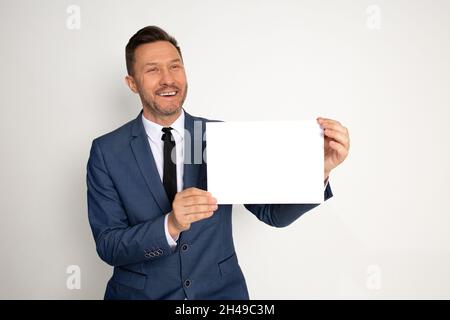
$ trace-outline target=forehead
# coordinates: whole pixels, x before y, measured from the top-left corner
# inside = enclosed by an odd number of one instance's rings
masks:
[[[156,41],[158,42],[149,43],[138,46],[135,51],[135,59],[136,63],[140,64],[153,63],[162,63],[172,61],[176,59],[181,59],[177,49],[170,42],[164,41]]]

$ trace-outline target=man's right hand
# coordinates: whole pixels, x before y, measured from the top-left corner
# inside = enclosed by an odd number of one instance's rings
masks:
[[[172,206],[172,211],[168,217],[168,230],[172,238],[177,238],[180,232],[190,229],[191,223],[211,217],[218,208],[217,201],[209,192],[193,187],[184,190],[176,194]]]

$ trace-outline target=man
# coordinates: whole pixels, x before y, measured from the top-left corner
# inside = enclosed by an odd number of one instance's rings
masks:
[[[232,236],[231,205],[217,205],[216,200],[207,190],[206,164],[202,161],[196,163],[187,157],[193,151],[196,144],[204,150],[206,142],[195,138],[194,127],[200,127],[204,133],[206,119],[192,116],[182,109],[187,92],[187,83],[181,51],[175,39],[158,27],[150,26],[139,30],[129,41],[126,47],[127,83],[132,92],[139,94],[143,108],[136,119],[93,141],[87,168],[88,204],[89,219],[100,258],[114,267],[114,273],[106,288],[105,299],[249,299],[247,287],[236,256]],[[331,198],[332,193],[327,180],[331,171],[346,158],[349,147],[349,137],[347,129],[338,122],[330,119],[318,118],[318,122],[324,129],[325,140],[324,161],[325,199]],[[244,206],[260,220],[272,226],[285,227],[318,204],[252,204]]]

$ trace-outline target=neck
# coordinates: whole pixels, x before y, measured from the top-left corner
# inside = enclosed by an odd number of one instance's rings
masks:
[[[146,108],[143,108],[143,114],[146,119],[153,122],[165,127],[171,126],[178,118],[181,114],[182,110],[181,107],[176,113],[169,115],[164,115],[156,114],[150,111]]]

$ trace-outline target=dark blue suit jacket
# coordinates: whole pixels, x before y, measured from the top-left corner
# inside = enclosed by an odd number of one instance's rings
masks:
[[[236,257],[232,235],[232,205],[221,205],[212,217],[192,224],[189,230],[181,233],[176,248],[171,250],[167,242],[164,229],[164,216],[172,209],[159,176],[142,122],[142,110],[137,118],[110,133],[95,139],[92,144],[87,169],[87,191],[89,220],[100,258],[110,265],[114,267],[113,275],[107,285],[105,299],[249,299],[245,280]],[[287,226],[318,204],[253,204],[244,206],[260,220],[272,226],[279,227]],[[195,187],[207,190],[206,163],[184,163],[184,188]],[[195,137],[194,126],[204,131],[206,119],[192,116],[185,112],[185,128]],[[201,143],[203,150],[206,144],[200,140],[186,146],[194,156],[194,143]],[[328,185],[325,191],[325,200],[332,196],[331,189]]]

